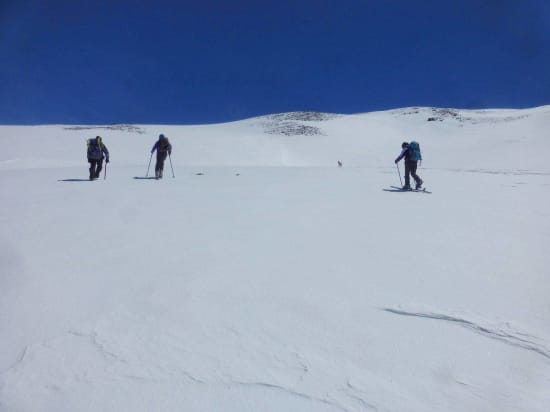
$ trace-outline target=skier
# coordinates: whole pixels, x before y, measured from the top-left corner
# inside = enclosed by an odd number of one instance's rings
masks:
[[[99,178],[100,173],[102,169],[103,163],[103,159],[105,158],[107,163],[109,163],[109,153],[107,147],[103,144],[101,136],[96,136],[96,138],[87,140],[87,159],[90,164],[89,173],[89,179],[92,180]]]
[[[162,179],[163,175],[164,162],[167,156],[167,155],[171,155],[172,147],[167,137],[164,136],[164,134],[160,134],[158,140],[153,147],[151,151],[151,155],[156,149],[157,153],[157,156],[155,168],[155,179]]]
[[[416,173],[418,162],[422,160],[420,152],[420,148],[417,142],[412,141],[411,143],[405,142],[402,143],[402,150],[399,156],[395,160],[396,165],[400,160],[404,158],[405,168],[405,185],[403,186],[403,190],[411,190],[410,181],[411,174],[416,183],[415,189],[418,190],[422,188],[423,181]]]

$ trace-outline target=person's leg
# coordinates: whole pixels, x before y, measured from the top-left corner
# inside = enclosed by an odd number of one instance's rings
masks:
[[[155,176],[158,180],[161,176],[162,160],[162,156],[157,150],[157,154],[155,168]]]
[[[160,157],[158,151],[157,152],[156,156],[155,171],[155,178],[159,179],[159,167],[160,163],[159,161]]]
[[[415,181],[416,185],[416,189],[419,189],[421,186],[423,182],[420,178],[416,173],[417,169],[417,162],[411,162],[410,168],[410,172]]]
[[[99,178],[101,170],[102,170],[103,159],[99,159],[98,161],[97,159],[97,165],[95,174],[95,178]]]
[[[160,158],[159,170],[160,178],[164,177],[163,176],[164,163],[166,159],[167,155],[165,152]]]
[[[96,161],[91,159],[89,161],[90,166],[89,169],[89,179],[92,180],[95,178],[95,165]]]
[[[404,188],[410,188],[410,178],[411,166],[411,162],[407,161],[405,161],[405,184]]]

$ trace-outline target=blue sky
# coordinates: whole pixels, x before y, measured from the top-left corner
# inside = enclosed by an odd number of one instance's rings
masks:
[[[73,0],[0,0],[0,124],[79,123],[151,123],[194,124],[229,121],[270,113],[303,110],[354,113],[410,106],[430,106],[467,108],[532,107],[550,103],[550,0],[334,0],[265,0],[95,1]]]

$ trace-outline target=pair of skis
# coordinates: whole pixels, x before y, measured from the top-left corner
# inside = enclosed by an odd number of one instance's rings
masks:
[[[404,189],[401,187],[394,186],[390,186],[391,188],[391,190],[388,189],[388,191],[400,192],[416,192],[430,194],[433,192],[426,190],[426,188],[414,189]]]
[[[406,189],[402,187],[391,186],[392,190],[386,190],[389,191],[401,191],[405,192],[409,191],[414,192],[419,192],[429,194],[431,194],[431,192],[426,190],[425,188],[415,189],[409,188],[411,189]],[[396,160],[396,165],[399,177],[401,184],[403,184],[401,177],[401,175],[397,161]]]

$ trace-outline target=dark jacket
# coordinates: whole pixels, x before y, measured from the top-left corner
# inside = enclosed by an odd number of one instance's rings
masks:
[[[172,147],[168,139],[166,138],[160,138],[155,144],[151,150],[151,154],[152,153],[156,150],[158,155],[164,154],[168,153],[170,156],[172,151]]]
[[[395,163],[399,162],[401,159],[405,158],[406,163],[407,162],[414,161],[410,159],[409,148],[407,145],[402,151],[399,156],[395,159]]]

